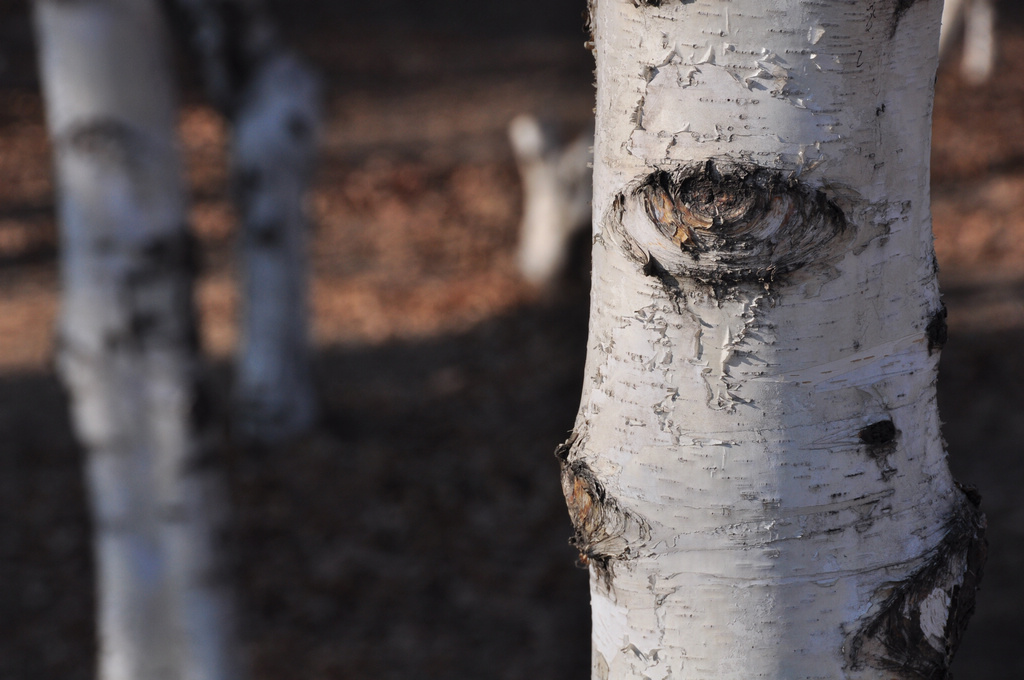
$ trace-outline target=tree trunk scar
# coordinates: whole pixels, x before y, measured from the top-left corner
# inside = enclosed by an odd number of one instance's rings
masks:
[[[866,666],[894,673],[902,680],[949,680],[949,666],[975,607],[975,598],[987,554],[986,518],[979,508],[980,497],[971,489],[958,486],[964,497],[947,522],[946,536],[920,568],[902,582],[888,585],[876,592],[875,601],[881,603],[851,638],[847,649],[849,666],[856,671]]]
[[[747,284],[766,288],[783,283],[788,274],[808,265],[826,264],[842,256],[854,233],[841,208],[823,193],[779,172],[753,164],[709,160],[670,171],[656,170],[632,183],[614,202],[608,216],[612,232],[626,237],[627,255],[643,267],[643,273],[666,282],[668,278],[685,279],[713,288],[717,298]]]
[[[109,167],[123,168],[130,173],[137,172],[147,159],[148,151],[144,133],[131,124],[113,117],[104,117],[76,122],[57,136],[56,145],[59,151],[81,154],[94,161],[102,162]]]
[[[569,543],[579,551],[579,563],[584,566],[590,566],[606,585],[610,586],[613,575],[613,560],[627,560],[636,556],[638,548],[650,535],[649,525],[643,518],[620,506],[616,500],[608,495],[606,488],[586,462],[572,455],[578,435],[574,432],[567,441],[557,447],[554,454],[561,464],[561,484],[575,532]]]

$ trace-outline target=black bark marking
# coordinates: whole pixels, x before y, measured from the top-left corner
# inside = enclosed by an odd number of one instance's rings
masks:
[[[940,308],[934,312],[925,329],[928,341],[928,352],[930,356],[933,351],[942,349],[948,339],[947,310],[944,304],[940,304]]]
[[[301,143],[308,141],[312,135],[313,129],[313,125],[306,117],[297,113],[293,113],[286,118],[285,127],[289,136],[296,141]]]
[[[201,474],[219,471],[223,466],[223,461],[221,456],[214,446],[200,446],[194,453],[185,460],[182,471],[185,474]]]
[[[876,447],[891,443],[896,438],[897,432],[896,427],[891,419],[876,422],[860,430],[858,436],[863,442],[871,447]]]
[[[559,461],[563,463],[567,461],[570,452],[573,445],[577,439],[577,435],[574,431],[565,442],[561,443],[555,448],[554,455]]]
[[[591,468],[583,460],[570,460],[570,454],[578,436],[574,433],[567,441],[556,448],[555,455],[561,466],[561,485],[575,533],[569,543],[579,551],[579,563],[583,566],[591,566],[602,580],[608,585],[613,575],[613,561],[629,559],[635,555],[635,542],[646,538],[649,534],[649,528],[643,519],[623,508],[610,496]]]
[[[284,243],[286,227],[284,222],[278,221],[272,221],[266,223],[249,225],[249,230],[254,244],[262,248],[274,248],[279,247]]]
[[[645,177],[631,192],[631,199],[640,203],[652,224],[678,254],[669,261],[658,261],[670,275],[687,277],[701,283],[730,287],[744,283],[769,284],[806,265],[833,259],[852,232],[841,209],[823,193],[775,171],[752,164],[727,164],[709,161],[672,172],[658,170]]]
[[[70,127],[58,140],[57,149],[80,154],[115,167],[121,167],[133,172],[141,167],[144,154],[144,141],[132,125],[114,118],[98,118],[81,122]]]
[[[183,226],[138,245],[114,241],[102,244],[105,256],[113,256],[118,249],[132,249],[126,256],[132,264],[120,284],[125,313],[123,325],[108,332],[106,340],[108,348],[132,348],[136,350],[157,345],[171,346],[180,342],[185,349],[197,349],[199,344],[192,298],[192,281],[198,268],[197,244],[193,235]],[[173,291],[169,307],[160,301],[167,301],[168,291]]]
[[[160,316],[154,312],[142,311],[137,311],[130,316],[129,323],[129,332],[132,340],[140,345],[144,345],[152,337],[157,334],[160,327]]]
[[[199,379],[194,386],[193,397],[189,415],[193,430],[198,433],[205,432],[217,422],[217,402],[214,396],[212,388],[207,380]]]
[[[888,419],[873,423],[861,429],[858,434],[859,439],[867,445],[867,454],[877,465],[880,470],[882,480],[887,481],[898,471],[889,462],[889,456],[897,451],[895,441],[899,433],[892,420]]]
[[[666,289],[681,295],[679,282],[673,277],[669,273],[658,261],[653,255],[648,254],[647,260],[643,267],[642,271],[644,275],[658,279]]]
[[[236,201],[241,203],[247,201],[248,197],[259,190],[263,182],[263,174],[261,170],[257,168],[241,168],[235,175],[233,179],[233,191]]]
[[[171,233],[161,237],[155,238],[143,245],[140,253],[143,264],[140,270],[134,276],[144,278],[147,273],[155,272],[173,272],[194,275],[198,273],[199,267],[198,244],[194,236],[186,227],[182,226]]]
[[[896,0],[892,16],[890,32],[889,38],[891,39],[895,34],[899,24],[903,17],[910,8],[920,0]]]
[[[242,96],[258,68],[261,55],[253,49],[255,42],[252,38],[256,22],[253,12],[241,2],[227,0],[213,4],[219,10],[223,41],[221,45],[221,59],[230,89],[231,103],[236,105],[229,107],[229,112],[232,117],[237,114],[238,99]]]
[[[276,37],[266,29],[268,24],[258,3],[245,3],[238,0],[220,0],[196,3],[179,0],[162,0],[176,37],[185,38],[192,56],[199,61],[207,94],[217,108],[230,119],[236,118],[243,98],[256,73],[272,51],[277,48]]]
[[[887,587],[877,594],[882,603],[853,637],[849,646],[849,663],[853,669],[868,667],[898,674],[901,679],[927,680],[949,680],[949,667],[975,606],[975,599],[987,554],[986,520],[975,501],[979,498],[958,485],[964,496],[948,521],[946,536],[921,568],[904,581]],[[930,636],[921,621],[922,608],[929,599],[935,597],[937,589],[949,601],[948,613],[940,639]]]

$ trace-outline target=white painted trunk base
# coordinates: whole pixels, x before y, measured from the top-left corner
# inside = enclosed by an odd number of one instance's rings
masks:
[[[950,478],[940,435],[934,385],[945,325],[935,277],[928,194],[931,101],[939,31],[939,3],[785,0],[646,2],[598,0],[594,12],[598,96],[594,183],[594,280],[586,378],[573,438],[558,451],[577,544],[592,566],[594,678],[701,679],[915,678],[944,668],[960,634],[980,569],[983,520]]]

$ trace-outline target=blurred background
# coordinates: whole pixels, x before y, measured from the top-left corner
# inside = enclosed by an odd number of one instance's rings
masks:
[[[245,638],[256,678],[586,678],[589,664],[589,616],[586,572],[577,568],[553,450],[572,424],[582,379],[587,311],[586,262],[582,254],[554,293],[535,292],[518,276],[513,259],[522,200],[506,126],[524,111],[556,116],[569,132],[584,130],[592,114],[592,59],[583,46],[583,0],[333,2],[329,0],[272,2],[286,39],[320,70],[327,83],[327,127],[311,208],[316,226],[312,247],[315,366],[324,413],[319,430],[296,444],[274,449],[230,448],[232,501],[237,516],[238,578]],[[1024,6],[998,3],[998,62],[990,81],[977,87],[962,81],[955,52],[939,73],[933,156],[933,214],[951,335],[941,362],[940,403],[952,465],[960,481],[979,487],[990,524],[990,558],[975,618],[954,668],[958,680],[1024,677],[1024,504],[1017,500],[1024,481],[1024,143]],[[52,326],[58,300],[53,190],[27,1],[0,0],[0,680],[87,680],[94,677],[93,575],[79,450],[71,437],[64,396],[51,368]],[[204,346],[225,392],[235,340],[234,216],[227,192],[226,128],[183,57],[180,125],[204,266],[197,286]]]

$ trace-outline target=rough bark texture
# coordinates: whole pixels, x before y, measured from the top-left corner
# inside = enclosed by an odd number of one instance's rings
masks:
[[[63,2],[41,0],[35,4],[42,81],[56,157],[62,248],[63,299],[59,327],[58,367],[69,390],[76,432],[86,451],[87,477],[94,521],[99,603],[99,677],[103,680],[144,680],[160,678],[216,679],[236,677],[231,602],[221,563],[225,500],[216,467],[207,464],[212,446],[206,430],[192,301],[193,253],[185,222],[180,160],[174,138],[175,106],[172,80],[164,48],[164,24],[155,2],[118,0]]]
[[[241,256],[243,310],[241,322],[241,346],[236,371],[235,399],[237,431],[245,437],[271,442],[301,434],[314,423],[317,411],[309,360],[307,244],[309,225],[305,204],[320,123],[319,82],[307,66],[283,48],[261,0],[166,0],[198,57],[209,96],[232,123],[232,171],[235,202],[242,219]]]
[[[967,619],[984,556],[984,518],[949,476],[934,395],[938,351],[945,339],[931,243],[928,184],[931,100],[937,53],[940,3],[854,0],[827,4],[805,0],[653,2],[601,0],[594,9],[598,96],[594,204],[594,278],[586,382],[573,436],[558,452],[577,544],[592,569],[594,678],[943,678]]]

